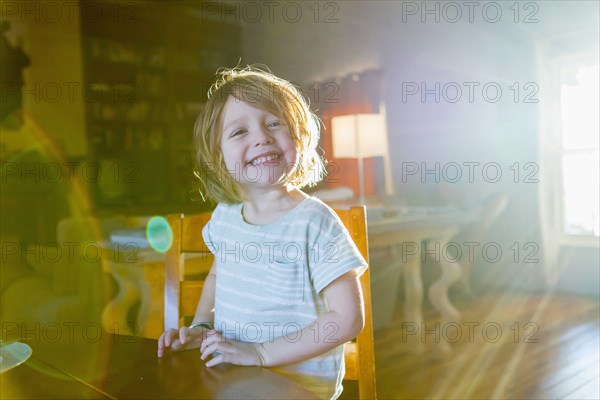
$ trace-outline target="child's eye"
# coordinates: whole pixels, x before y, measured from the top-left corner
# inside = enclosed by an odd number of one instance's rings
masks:
[[[245,132],[245,130],[241,129],[234,131],[231,135],[230,137],[233,137],[239,135],[237,134],[241,134]]]
[[[281,126],[281,125],[280,121],[273,121],[268,124],[269,127],[274,127]]]

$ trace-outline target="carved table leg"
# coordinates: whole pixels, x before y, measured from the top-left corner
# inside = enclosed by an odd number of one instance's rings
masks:
[[[165,266],[164,262],[151,262],[143,264],[144,274],[146,283],[142,289],[142,305],[145,311],[145,316],[140,311],[140,323],[144,322],[145,330],[140,335],[144,337],[158,339],[164,330],[164,274]]]
[[[423,289],[423,285],[421,277],[421,264],[420,255],[416,254],[417,257],[413,256],[408,257],[404,266],[405,302],[404,306],[405,312],[403,328],[405,331],[405,337],[407,341],[409,350],[416,353],[421,353],[424,349],[424,345],[421,339],[421,329],[423,322],[422,307]]]
[[[441,329],[443,331],[448,323],[453,322],[458,322],[461,318],[460,312],[451,304],[448,295],[449,288],[460,279],[462,270],[461,266],[457,260],[447,259],[446,254],[442,254],[439,259],[442,270],[442,275],[436,282],[432,284],[428,291],[428,297],[432,304],[441,314]],[[453,231],[440,239],[440,249],[445,249],[450,239],[454,236],[455,232]],[[446,353],[452,351],[449,345],[443,338],[440,342],[440,349]]]
[[[129,312],[132,306],[141,299],[141,292],[140,283],[143,279],[142,269],[137,264],[127,263],[108,263],[109,268],[118,285],[118,292],[114,299],[106,305],[102,313],[102,324],[104,329],[110,333],[126,335],[136,335],[145,328],[140,325],[132,327],[127,318]]]

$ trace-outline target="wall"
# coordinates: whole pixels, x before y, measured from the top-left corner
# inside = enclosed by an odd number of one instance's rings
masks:
[[[29,123],[17,132],[5,129],[2,136],[3,150],[10,153],[32,146],[46,146],[54,142],[58,151],[70,157],[80,157],[86,154],[86,142],[82,84],[81,52],[79,15],[75,1],[52,2],[57,6],[48,7],[42,2],[29,3],[25,2],[3,2],[4,15],[11,24],[11,30],[7,35],[14,44],[20,39],[23,48],[30,58],[30,66],[24,70],[25,85],[23,94],[25,115],[30,117]]]
[[[542,255],[538,248],[536,263],[524,263],[524,245],[540,245],[539,211],[538,117],[540,110],[540,85],[535,54],[536,43],[552,38],[560,38],[557,53],[581,45],[582,31],[597,48],[598,26],[598,3],[585,1],[567,2],[521,2],[517,11],[511,1],[498,3],[501,13],[497,19],[493,9],[478,1],[471,20],[463,2],[453,2],[462,7],[462,16],[452,23],[457,14],[450,7],[443,12],[444,2],[340,2],[332,10],[336,22],[326,23],[322,13],[315,19],[314,8],[303,7],[303,18],[294,23],[275,11],[272,22],[257,23],[241,17],[245,32],[245,58],[241,63],[264,62],[276,73],[306,86],[331,83],[333,78],[372,69],[382,69],[396,200],[413,205],[447,205],[471,206],[494,193],[508,193],[509,206],[482,241],[498,242],[505,253],[501,262],[487,263],[478,276],[481,281],[498,282],[501,274],[505,283],[519,287],[534,287],[543,280]],[[440,90],[421,97],[422,84],[431,91],[439,81]],[[521,250],[516,263],[510,248],[516,242]],[[420,175],[424,167],[434,171],[438,162],[440,171]],[[467,84],[476,86],[471,101]],[[455,86],[462,88],[462,94],[457,100]],[[456,165],[460,167],[461,179],[456,180]],[[494,88],[501,88],[502,94],[497,99]],[[471,183],[469,165],[475,168]],[[487,92],[481,92],[486,84],[490,85]],[[437,6],[439,18],[437,22],[435,12]],[[418,172],[410,174],[416,166]]]

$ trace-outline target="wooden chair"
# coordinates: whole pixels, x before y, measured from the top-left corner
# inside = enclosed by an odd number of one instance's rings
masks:
[[[210,219],[211,213],[192,215],[174,214],[167,216],[173,233],[173,243],[167,254],[165,276],[165,292],[164,323],[165,329],[172,328],[176,329],[184,325],[184,317],[193,317],[202,291],[203,281],[186,279],[184,253],[205,253],[206,259],[207,273],[212,263],[212,256],[202,238],[201,229]],[[360,279],[363,293],[365,310],[365,327],[355,340],[345,344],[345,358],[346,372],[345,379],[358,381],[359,399],[376,399],[375,370],[370,281],[370,272],[368,268]],[[339,209],[335,210],[347,229],[364,258],[369,263],[365,206],[359,206],[344,210]]]

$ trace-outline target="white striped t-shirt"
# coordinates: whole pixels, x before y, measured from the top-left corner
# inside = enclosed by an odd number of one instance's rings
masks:
[[[241,203],[233,204],[219,203],[213,213],[210,221],[202,230],[203,237],[216,260],[215,328],[227,338],[244,342],[263,343],[285,335],[291,341],[300,339],[295,333],[314,322],[328,308],[321,290],[337,278],[353,269],[360,275],[366,270],[367,264],[336,213],[328,206],[315,197],[308,197],[276,222],[266,225],[252,225],[243,220]],[[282,372],[301,374],[304,383],[312,380],[315,391],[323,398],[336,398],[342,391],[341,381],[344,375],[343,354],[343,344],[326,353],[306,361],[280,368]],[[336,337],[337,329],[331,326],[331,338]],[[315,341],[329,339],[315,337]],[[311,332],[319,332],[315,326]]]

